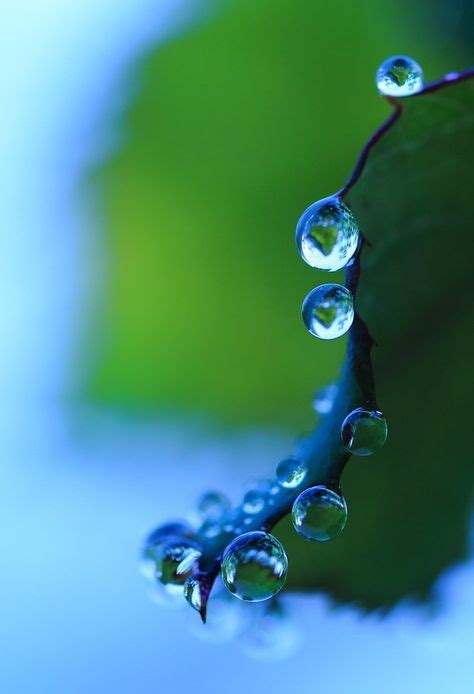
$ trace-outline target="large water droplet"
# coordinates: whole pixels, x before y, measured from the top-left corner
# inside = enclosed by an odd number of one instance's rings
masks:
[[[372,454],[383,446],[387,437],[387,423],[382,413],[378,411],[371,411],[361,408],[357,408],[346,417],[341,428],[341,436],[344,446],[353,454],[359,456],[368,456]]]
[[[353,300],[351,292],[343,286],[336,284],[325,284],[317,287],[308,294],[303,303],[302,314],[305,325],[311,334],[322,339],[334,339],[343,335],[350,329],[354,318]]]
[[[197,506],[200,516],[206,520],[215,521],[221,518],[230,507],[230,501],[225,495],[217,491],[210,491],[203,494],[198,501]]]
[[[292,519],[295,530],[307,540],[327,541],[339,535],[345,526],[347,518],[347,507],[344,498],[339,494],[323,485],[318,485],[302,492],[294,502],[292,513]]]
[[[261,491],[257,490],[249,490],[245,495],[243,501],[242,507],[244,512],[251,514],[259,513],[264,508],[265,502],[265,496]]]
[[[300,485],[303,481],[307,473],[307,468],[305,464],[298,459],[290,457],[279,462],[276,468],[276,476],[280,485],[286,488],[293,489]]]
[[[180,538],[170,540],[160,548],[156,563],[156,577],[161,583],[166,584],[182,585],[193,571],[197,561],[201,555],[201,551],[197,544]]]
[[[313,401],[313,405],[314,409],[318,414],[323,415],[328,414],[332,410],[338,391],[338,384],[331,384],[319,390],[315,395]]]
[[[240,599],[251,602],[257,602],[269,599],[278,593],[284,585],[287,573],[288,561],[282,545],[276,538],[269,534],[259,531],[244,534],[234,539],[228,546],[224,552],[222,561],[221,572],[224,583],[230,592]]]
[[[359,229],[355,218],[349,208],[338,197],[328,197],[314,203],[307,208],[298,222],[296,230],[296,242],[302,258],[311,266],[320,269],[330,271],[336,271],[346,266],[357,250],[359,239]]]
[[[376,75],[376,84],[380,93],[389,96],[399,97],[406,96],[419,92],[423,87],[423,72],[421,67],[412,58],[405,56],[393,56],[384,61],[377,70]]]

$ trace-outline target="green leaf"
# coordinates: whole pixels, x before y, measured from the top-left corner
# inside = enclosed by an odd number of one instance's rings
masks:
[[[369,608],[388,607],[404,597],[427,598],[439,573],[467,556],[474,475],[472,460],[472,355],[474,351],[474,296],[472,274],[474,210],[472,202],[472,163],[474,159],[474,83],[473,79],[404,100],[402,116],[373,148],[361,177],[346,197],[369,243],[363,246],[355,307],[376,342],[372,355],[378,403],[388,420],[389,436],[385,447],[370,459],[351,457],[341,481],[349,508],[349,521],[343,534],[328,544],[314,546],[297,537],[287,524],[279,530],[290,558],[289,585],[294,588],[323,588],[339,600],[356,602]]]
[[[122,147],[96,174],[108,257],[105,293],[92,302],[99,312],[89,335],[89,356],[84,374],[86,398],[102,404],[208,414],[233,427],[267,425],[282,427],[294,434],[314,424],[310,404],[314,390],[334,379],[344,354],[344,340],[330,345],[317,343],[302,328],[300,309],[305,294],[328,276],[304,266],[295,248],[294,231],[299,216],[308,204],[337,190],[361,144],[384,116],[384,102],[375,93],[373,73],[383,56],[402,50],[422,56],[425,69],[439,75],[438,46],[431,48],[418,33],[407,43],[406,30],[396,9],[380,11],[379,2],[371,0],[361,8],[348,0],[314,4],[305,0],[233,0],[193,29],[149,54],[132,74],[140,88],[121,119]],[[403,18],[409,26],[411,10],[407,7]]]

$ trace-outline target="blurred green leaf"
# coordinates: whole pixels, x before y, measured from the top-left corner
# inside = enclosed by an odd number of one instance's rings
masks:
[[[306,0],[240,0],[219,5],[220,11],[187,33],[148,55],[134,75],[141,88],[123,117],[123,148],[94,176],[100,195],[108,256],[105,296],[97,297],[98,312],[89,340],[85,395],[96,402],[135,407],[154,407],[181,412],[208,413],[233,426],[270,424],[298,431],[313,424],[309,404],[314,389],[334,379],[344,351],[344,340],[330,345],[315,341],[303,328],[299,311],[306,292],[329,276],[306,267],[295,249],[294,228],[299,215],[309,203],[338,190],[359,148],[386,112],[384,102],[376,95],[372,77],[379,62],[390,53],[411,52],[433,76],[441,72],[436,49],[415,31],[407,41],[402,19],[411,23],[417,10],[408,7],[401,18],[397,8],[371,0],[362,5],[345,0],[317,4]]]
[[[473,250],[472,162],[474,158],[474,79],[404,100],[402,116],[372,151],[363,174],[347,198],[370,244],[362,249],[360,278],[355,306],[377,344],[372,351],[378,402],[389,422],[389,437],[384,448],[371,459],[351,458],[341,481],[349,507],[349,521],[342,536],[324,545],[307,544],[290,529],[288,520],[279,530],[290,558],[289,587],[312,589],[320,586],[341,601],[354,601],[369,608],[388,607],[404,597],[425,598],[442,570],[467,556],[474,473],[472,462],[472,412],[474,332],[472,265]]]

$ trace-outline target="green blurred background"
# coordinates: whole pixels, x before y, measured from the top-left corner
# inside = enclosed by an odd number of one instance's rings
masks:
[[[117,122],[123,139],[118,150],[90,174],[87,184],[95,187],[107,255],[106,274],[91,301],[94,312],[83,347],[78,393],[86,401],[133,411],[154,411],[198,415],[230,427],[270,425],[295,434],[312,425],[310,402],[314,389],[335,379],[344,349],[344,340],[328,344],[311,339],[302,326],[299,307],[306,292],[329,276],[306,267],[297,254],[293,228],[306,205],[337,190],[346,178],[363,143],[388,113],[387,104],[375,93],[374,71],[383,58],[398,52],[414,56],[423,66],[428,80],[470,63],[464,35],[469,16],[463,4],[422,3],[336,0],[330,3],[301,0],[238,0],[205,5],[190,27],[138,61],[126,78],[134,93]]]

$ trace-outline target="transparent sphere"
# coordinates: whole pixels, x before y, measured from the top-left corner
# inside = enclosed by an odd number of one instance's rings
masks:
[[[265,495],[261,491],[257,490],[249,490],[245,495],[243,501],[242,508],[245,513],[253,514],[258,513],[264,509],[265,503]]]
[[[178,543],[182,541],[194,546],[197,538],[194,530],[189,524],[179,521],[173,521],[159,526],[150,533],[146,539],[142,552],[140,568],[142,574],[151,581],[155,581],[160,570],[159,567],[163,559],[163,550],[166,545],[174,542]]]
[[[295,530],[307,540],[328,541],[341,533],[346,523],[347,517],[347,507],[344,498],[339,494],[323,485],[318,485],[302,492],[295,500],[292,511],[292,519]]]
[[[198,512],[203,519],[211,521],[215,521],[221,518],[230,507],[230,501],[225,495],[217,491],[208,491],[199,498],[197,505]]]
[[[336,271],[346,266],[357,250],[359,239],[359,231],[357,222],[350,209],[338,197],[328,197],[312,204],[305,211],[298,222],[296,230],[296,242],[302,258],[311,266],[320,269],[330,271]]]
[[[163,544],[160,548],[156,558],[156,579],[165,585],[169,584],[180,585],[184,584],[187,578],[192,574],[197,562],[201,555],[201,551],[197,543],[181,538],[174,538]]]
[[[327,386],[317,391],[313,399],[313,407],[316,412],[321,415],[328,414],[332,409],[338,393],[338,384],[334,383]]]
[[[352,454],[359,456],[367,456],[371,455],[383,446],[386,440],[388,431],[386,419],[380,411],[370,411],[362,408],[358,408],[353,411],[345,418],[341,428],[341,438],[344,445]]]
[[[279,462],[276,468],[276,476],[280,485],[286,488],[292,489],[295,488],[301,484],[306,476],[307,472],[307,468],[304,463],[295,458],[288,458]]]
[[[313,335],[322,339],[334,339],[343,335],[349,330],[353,322],[354,317],[353,298],[351,292],[343,286],[336,284],[325,284],[317,287],[308,294],[303,302],[302,311],[303,320],[309,332]]]
[[[231,593],[242,600],[250,602],[258,602],[269,599],[278,593],[284,585],[287,573],[288,561],[282,544],[270,534],[260,531],[246,533],[234,539],[224,551],[221,568],[221,574],[225,585]]]
[[[419,92],[423,87],[423,72],[421,67],[412,58],[405,56],[393,56],[384,61],[377,70],[376,75],[376,84],[379,92],[387,96],[402,97]]]

